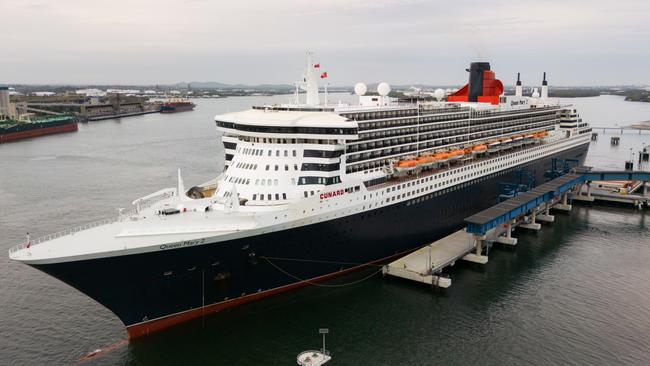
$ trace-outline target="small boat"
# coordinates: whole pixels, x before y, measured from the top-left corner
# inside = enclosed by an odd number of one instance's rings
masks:
[[[534,141],[536,144],[541,143],[543,138],[548,135],[546,131],[542,131],[534,134]]]
[[[399,173],[410,171],[415,169],[418,165],[418,161],[414,159],[410,159],[408,160],[403,160],[399,161],[394,165],[394,169]]]
[[[524,137],[524,144],[529,144],[534,142],[534,136],[533,134],[529,134],[525,136]]]
[[[438,153],[433,156],[434,159],[439,163],[443,163],[449,161],[450,157],[449,153],[443,152],[442,153]]]
[[[464,155],[464,151],[460,149],[456,149],[449,152],[449,156],[450,160],[457,160],[463,157]]]
[[[521,146],[524,142],[524,138],[521,136],[514,136],[513,139],[513,146]]]
[[[430,155],[424,155],[417,158],[418,165],[425,167],[429,167],[433,165],[436,162],[434,158]]]
[[[488,153],[493,153],[498,152],[501,148],[501,142],[499,141],[494,141],[489,143],[487,149]]]
[[[472,148],[472,154],[475,155],[481,154],[485,153],[488,149],[488,148],[486,145],[482,144],[481,145],[477,145]]]

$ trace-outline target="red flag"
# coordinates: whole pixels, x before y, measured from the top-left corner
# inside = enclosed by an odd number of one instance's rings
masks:
[[[323,72],[320,77],[321,78],[327,78],[328,76],[327,72]]]
[[[320,63],[316,63],[318,64],[314,64],[314,68],[320,68]]]

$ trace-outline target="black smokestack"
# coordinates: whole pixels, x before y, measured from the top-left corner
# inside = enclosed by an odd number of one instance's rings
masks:
[[[520,73],[518,73],[517,78],[516,86],[520,86],[522,85],[520,79]]]
[[[483,91],[483,81],[484,71],[490,71],[490,64],[487,62],[472,62],[470,68],[468,102],[477,102],[478,96],[482,95]]]
[[[543,81],[542,85],[544,86],[548,85],[546,78],[546,72],[544,72],[543,75]]]

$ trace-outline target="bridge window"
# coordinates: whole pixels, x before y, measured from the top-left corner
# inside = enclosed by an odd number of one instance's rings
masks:
[[[302,172],[303,171],[335,171],[340,169],[340,163],[330,164],[306,163],[303,163],[301,167]]]
[[[304,150],[303,156],[305,157],[324,158],[336,158],[341,156],[343,152],[342,150],[329,151],[317,150]]]

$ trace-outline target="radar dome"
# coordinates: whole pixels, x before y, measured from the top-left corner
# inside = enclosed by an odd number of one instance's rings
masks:
[[[359,96],[364,96],[367,91],[367,87],[364,83],[360,82],[355,85],[354,90],[355,94]]]
[[[443,99],[445,95],[445,91],[444,90],[439,88],[434,91],[433,96],[439,101]]]
[[[391,89],[389,85],[385,82],[380,82],[377,88],[377,92],[382,96],[386,96],[390,93]]]

